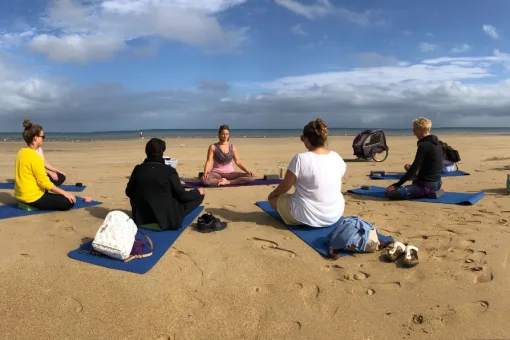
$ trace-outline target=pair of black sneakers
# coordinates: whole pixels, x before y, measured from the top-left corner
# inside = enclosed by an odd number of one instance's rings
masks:
[[[225,222],[220,221],[220,219],[214,216],[210,213],[207,213],[198,218],[197,225],[197,231],[204,233],[219,231],[223,230],[227,227],[227,223]]]

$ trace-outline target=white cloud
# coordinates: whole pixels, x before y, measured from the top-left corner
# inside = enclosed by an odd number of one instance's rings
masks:
[[[16,47],[31,39],[36,33],[36,28],[32,28],[18,32],[0,32],[0,48],[7,48]]]
[[[75,34],[58,37],[45,34],[36,36],[30,43],[29,46],[32,51],[46,54],[51,60],[65,62],[77,62],[84,63],[90,61],[102,61],[110,59],[117,52],[126,47],[123,39],[119,37],[109,36],[103,36],[83,35]]]
[[[485,23],[482,27],[483,31],[489,36],[494,39],[498,39],[499,38],[499,34],[497,30],[494,26],[486,24]]]
[[[450,126],[488,124],[501,126],[510,125],[510,80],[495,81],[498,68],[510,62],[510,55],[495,49],[493,55],[474,57],[445,57],[425,60],[412,65],[392,57],[366,53],[374,66],[331,72],[290,76],[258,83],[227,83],[211,79],[197,80],[196,90],[170,89],[145,92],[132,92],[117,84],[98,84],[85,87],[56,79],[26,74],[4,55],[0,54],[0,97],[2,129],[17,129],[26,116],[41,123],[50,130],[73,131],[150,128],[213,128],[227,120],[237,128],[267,128],[267,120],[276,128],[299,128],[313,117],[322,116],[330,126],[387,127],[409,127],[412,118],[423,115],[433,119],[435,126],[444,125]]]
[[[457,46],[451,49],[451,52],[454,53],[462,53],[470,51],[473,48],[469,45],[467,44],[464,44]]]
[[[306,36],[308,35],[306,31],[303,28],[301,24],[297,24],[291,27],[291,32],[295,35],[302,36]]]
[[[419,49],[423,52],[432,52],[438,49],[439,47],[438,45],[429,43],[427,42],[423,42],[419,44]]]
[[[316,0],[314,4],[308,5],[304,5],[299,2],[295,0],[275,0],[275,3],[286,8],[291,11],[299,15],[301,15],[309,19],[315,19],[319,17],[325,16],[329,14],[332,14],[333,6],[328,0]]]
[[[291,11],[308,19],[312,20],[330,15],[334,15],[359,25],[366,26],[372,24],[378,26],[388,26],[389,22],[382,20],[375,20],[374,17],[381,14],[381,11],[375,10],[367,10],[363,12],[356,12],[343,8],[334,6],[329,0],[317,0],[313,3],[308,5],[303,4],[296,0],[274,0],[275,3]]]
[[[247,39],[248,27],[226,28],[221,25],[216,14],[243,3],[247,0],[210,0],[196,1],[174,0],[97,0],[84,3],[73,0],[55,0],[41,19],[45,27],[45,33],[34,37],[29,44],[31,50],[48,55],[53,60],[72,62],[81,62],[104,60],[110,58],[133,40],[140,38],[161,38],[201,48],[211,52],[231,51],[242,45]]]

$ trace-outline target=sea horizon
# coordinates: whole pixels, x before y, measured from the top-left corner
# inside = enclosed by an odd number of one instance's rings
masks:
[[[60,132],[45,130],[46,137],[46,141],[90,141],[113,140],[128,140],[140,138],[140,130],[105,131],[85,132]],[[149,129],[145,130],[141,130],[144,138],[213,138],[217,137],[217,129]],[[274,138],[297,137],[302,133],[302,129],[232,129],[231,134],[231,138]],[[433,129],[433,134],[470,134],[493,135],[510,135],[510,127],[485,127],[481,128],[473,127],[439,127]],[[329,128],[329,136],[356,136],[357,134],[370,128],[333,128]],[[386,128],[371,128],[372,129],[381,129],[389,136],[412,136],[412,129]],[[17,132],[0,132],[0,139],[5,142],[22,140],[22,131]]]

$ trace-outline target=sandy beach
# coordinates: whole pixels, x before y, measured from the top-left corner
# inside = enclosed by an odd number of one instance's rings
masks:
[[[507,325],[510,300],[508,245],[510,241],[510,197],[505,193],[506,174],[510,172],[509,136],[438,136],[458,150],[463,160],[458,167],[472,175],[442,179],[444,191],[471,192],[484,191],[487,195],[474,206],[464,206],[407,202],[391,202],[346,194],[345,216],[356,215],[376,225],[380,232],[419,247],[420,263],[414,268],[404,268],[382,261],[379,253],[349,256],[333,261],[322,257],[282,225],[254,205],[256,201],[265,200],[273,187],[207,189],[205,209],[229,223],[228,228],[218,233],[202,234],[189,227],[148,274],[140,275],[100,267],[70,259],[66,254],[94,235],[108,212],[115,209],[131,210],[124,189],[133,167],[144,160],[144,140],[93,142],[51,142],[44,144],[44,153],[52,164],[66,172],[69,183],[82,182],[88,187],[80,196],[89,196],[104,203],[100,206],[63,212],[0,220],[0,339],[353,339],[510,339],[510,329]],[[294,154],[305,150],[299,138],[255,139],[233,139],[245,165],[259,176],[278,173],[278,166],[287,165]],[[416,148],[416,138],[388,136],[390,155],[384,163],[348,162],[343,191],[362,185],[388,186],[393,181],[371,181],[366,175],[372,170],[401,171],[404,164],[412,161]],[[203,170],[207,147],[215,139],[167,139],[167,155],[179,159],[178,173],[192,178]],[[0,182],[13,178],[15,156],[22,143],[0,143]],[[330,138],[328,145],[345,159],[352,159],[352,136]],[[14,203],[13,190],[0,190],[0,204]]]

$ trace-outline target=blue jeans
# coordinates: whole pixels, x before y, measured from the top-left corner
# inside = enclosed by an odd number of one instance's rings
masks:
[[[413,181],[412,185],[402,186],[392,191],[384,193],[386,197],[392,200],[404,200],[417,199],[424,198],[440,189],[442,185],[442,180],[435,182],[423,182]]]

